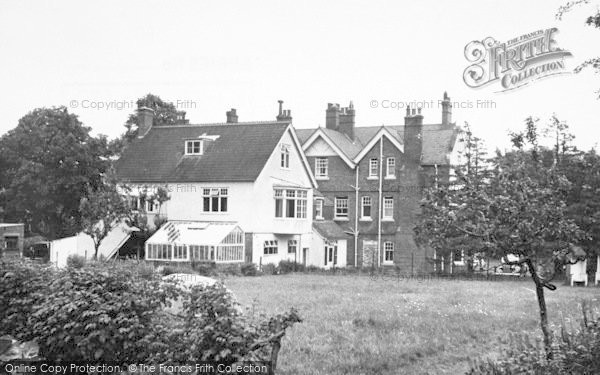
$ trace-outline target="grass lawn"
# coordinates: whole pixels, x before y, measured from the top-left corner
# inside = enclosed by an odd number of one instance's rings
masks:
[[[539,336],[539,314],[533,281],[529,278],[519,281],[409,280],[371,278],[367,276],[292,274],[273,276],[229,278],[223,281],[235,294],[240,303],[266,313],[278,313],[295,306],[305,321],[293,327],[284,338],[278,364],[281,374],[370,374],[457,374],[466,371],[470,359],[497,352],[506,340],[509,332],[529,332]],[[560,283],[556,292],[545,291],[550,323],[554,325],[565,319],[581,317],[579,304],[584,299],[600,301],[600,287],[570,287]]]

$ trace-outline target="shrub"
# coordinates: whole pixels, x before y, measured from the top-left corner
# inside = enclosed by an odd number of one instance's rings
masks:
[[[240,270],[243,276],[256,276],[257,274],[257,266],[253,263],[245,263],[241,265]]]
[[[44,296],[44,292],[51,279],[52,269],[48,267],[26,260],[21,262],[17,259],[5,258],[0,258],[0,336],[7,334],[20,339],[27,327],[27,319],[31,314]]]
[[[583,303],[582,308],[583,319],[579,328],[567,327],[565,322],[561,323],[560,332],[554,332],[554,342],[552,352],[552,359],[547,359],[545,350],[539,339],[532,339],[526,334],[510,336],[509,348],[505,350],[502,356],[496,360],[480,360],[473,363],[468,374],[477,375],[492,374],[496,375],[528,373],[533,374],[600,374],[600,366],[600,317],[594,315],[592,310]]]
[[[305,272],[314,273],[316,273],[323,272],[323,271],[320,267],[312,265],[310,265],[305,268]]]
[[[85,265],[86,261],[86,260],[83,256],[77,255],[69,255],[66,261],[67,267],[72,268],[81,268]]]
[[[262,265],[261,271],[266,275],[273,275],[277,274],[277,267],[273,264],[264,264],[266,265]]]
[[[296,272],[300,272],[304,271],[304,267],[303,265],[293,261],[283,260],[282,259],[279,263],[278,269],[279,273],[285,274],[287,273]]]
[[[119,363],[145,363],[149,364],[212,360],[227,364],[244,360],[265,361],[276,358],[286,329],[301,320],[295,310],[269,318],[262,315],[258,319],[244,315],[225,287],[220,283],[210,286],[195,286],[190,289],[177,287],[177,281],[163,281],[158,272],[147,272],[149,266],[135,262],[104,263],[98,262],[89,263],[80,268],[70,267],[58,271],[29,262],[1,260],[0,267],[0,335],[12,334],[21,341],[35,340],[39,347],[40,359],[52,361],[96,361]],[[182,313],[170,312],[164,309],[172,300],[180,300],[183,304]]]
[[[205,276],[214,276],[217,274],[216,269],[216,264],[214,263],[199,262],[194,260],[192,260],[190,264],[195,273]]]
[[[164,350],[165,346],[160,337],[160,326],[155,328],[154,315],[178,293],[175,288],[167,288],[158,275],[150,279],[142,279],[128,269],[129,265],[95,263],[83,268],[69,268],[57,272],[47,287],[44,298],[29,316],[28,325],[24,339],[37,341],[41,356],[50,360],[77,361],[95,360],[122,363],[139,360],[149,360],[156,351]]]
[[[218,268],[220,274],[225,275],[240,276],[241,274],[241,269],[239,264],[226,264]]]

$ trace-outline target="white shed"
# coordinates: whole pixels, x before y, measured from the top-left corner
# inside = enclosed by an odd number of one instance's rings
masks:
[[[94,256],[94,243],[91,237],[84,233],[80,233],[74,236],[55,240],[50,242],[49,254],[50,262],[55,264],[58,268],[66,266],[68,257],[72,255],[77,255],[91,260]],[[124,222],[114,226],[108,234],[102,241],[98,250],[98,258],[111,259],[130,237],[132,232],[140,230],[137,228],[127,226]]]

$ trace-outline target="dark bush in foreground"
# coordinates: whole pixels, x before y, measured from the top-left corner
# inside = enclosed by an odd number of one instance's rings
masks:
[[[244,360],[270,360],[269,353],[276,353],[287,328],[300,320],[295,310],[270,318],[250,319],[243,314],[222,284],[204,287],[196,286],[190,290],[178,287],[176,281],[162,281],[160,274],[150,272],[135,262],[103,263],[92,262],[80,268],[69,267],[58,271],[29,262],[1,260],[0,266],[0,336],[8,334],[22,341],[35,340],[39,345],[39,354],[42,359],[69,361],[98,361],[118,363],[154,363],[213,360],[228,364]],[[177,297],[183,302],[183,311],[174,313],[164,309]]]
[[[569,327],[563,322],[560,332],[555,332],[552,354],[552,359],[547,359],[544,348],[539,339],[535,341],[525,334],[510,336],[510,346],[498,360],[475,361],[467,374],[476,375],[543,374],[557,375],[564,374],[600,374],[600,317],[594,315],[591,309],[586,308],[584,303],[583,312],[583,320],[578,328]]]

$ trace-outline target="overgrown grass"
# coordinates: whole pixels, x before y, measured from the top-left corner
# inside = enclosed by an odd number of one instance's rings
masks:
[[[509,332],[529,332],[539,334],[538,309],[532,280],[487,282],[481,281],[432,280],[425,281],[371,278],[364,276],[302,274],[290,274],[252,278],[227,278],[224,283],[236,294],[239,303],[271,313],[281,312],[293,306],[297,308],[305,320],[291,330],[285,338],[279,361],[279,368],[282,374],[450,374],[465,373],[471,359],[496,354],[507,341]],[[558,284],[558,290],[546,293],[551,325],[559,325],[561,317],[578,319],[581,315],[578,305],[584,299],[598,301],[599,288],[573,288]]]

